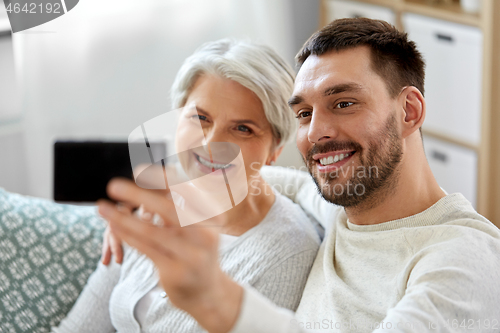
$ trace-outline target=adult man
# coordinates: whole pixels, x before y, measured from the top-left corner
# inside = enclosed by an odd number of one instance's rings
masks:
[[[419,131],[425,117],[423,62],[413,43],[388,23],[366,19],[336,20],[311,37],[297,57],[300,66],[290,103],[299,120],[297,145],[323,197],[335,205],[327,204],[312,197],[309,184],[298,186],[297,200],[327,226],[325,238],[312,269],[296,315],[277,308],[252,290],[236,285],[206,258],[202,260],[201,249],[210,249],[214,241],[209,232],[198,229],[171,232],[136,223],[109,205],[101,204],[101,210],[117,234],[150,257],[159,267],[162,283],[172,302],[192,315],[210,332],[302,332],[308,329],[336,332],[424,332],[479,331],[500,329],[498,309],[500,268],[500,231],[475,211],[461,194],[446,195],[437,184],[426,161]],[[162,198],[122,182],[114,182],[108,190],[115,199],[138,203],[149,202],[149,210],[162,214]],[[188,242],[192,244],[190,257],[178,258],[173,253],[181,247],[189,248]],[[165,237],[176,241],[175,246],[163,245]],[[293,181],[301,183],[293,173]],[[172,274],[174,268],[183,273]]]

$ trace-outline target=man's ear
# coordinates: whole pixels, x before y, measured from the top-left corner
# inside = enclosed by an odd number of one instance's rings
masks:
[[[402,132],[403,138],[407,137],[411,134],[419,129],[422,125],[424,121],[426,113],[426,107],[425,100],[422,94],[415,86],[409,86],[404,88],[400,95],[400,99],[402,110],[404,113],[404,120],[402,126]]]

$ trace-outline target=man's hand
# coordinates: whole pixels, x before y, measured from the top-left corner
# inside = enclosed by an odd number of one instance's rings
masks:
[[[102,253],[102,263],[107,266],[111,261],[111,257],[114,256],[116,263],[121,264],[123,261],[123,253],[122,240],[115,235],[108,226],[105,230],[103,238]],[[142,221],[149,222],[153,221],[153,214],[144,210],[144,208],[141,204],[141,207],[136,211],[137,215]],[[123,209],[123,206],[121,206],[117,209]]]
[[[204,328],[213,333],[226,333],[234,326],[240,310],[243,294],[243,288],[229,278],[220,268],[218,261],[218,233],[212,228],[196,225],[180,228],[175,208],[170,196],[163,192],[147,190],[138,187],[132,182],[124,180],[112,180],[108,187],[108,195],[116,200],[136,207],[143,203],[145,211],[157,213],[163,221],[163,226],[159,227],[149,223],[142,222],[138,217],[119,210],[113,205],[105,201],[99,201],[99,213],[109,221],[109,225],[113,234],[149,257],[155,264],[159,271],[161,284],[174,305],[191,314]]]

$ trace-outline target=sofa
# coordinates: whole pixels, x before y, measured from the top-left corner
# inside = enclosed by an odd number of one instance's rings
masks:
[[[9,332],[49,332],[52,325],[56,326],[69,311],[86,283],[87,279],[96,267],[100,258],[103,232],[106,226],[105,221],[99,217],[95,207],[78,206],[57,204],[49,200],[34,198],[8,192],[0,188],[0,333]]]

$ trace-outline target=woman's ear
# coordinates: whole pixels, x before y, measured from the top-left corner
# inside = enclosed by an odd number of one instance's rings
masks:
[[[283,150],[284,146],[282,146],[278,148],[274,148],[274,149],[269,156],[266,162],[266,165],[273,165],[276,161],[280,155]]]
[[[409,86],[404,88],[400,95],[400,100],[403,112],[404,112],[404,120],[402,126],[402,132],[403,138],[407,137],[411,134],[419,129],[422,125],[424,121],[426,113],[426,107],[425,100],[422,94],[415,86]]]

